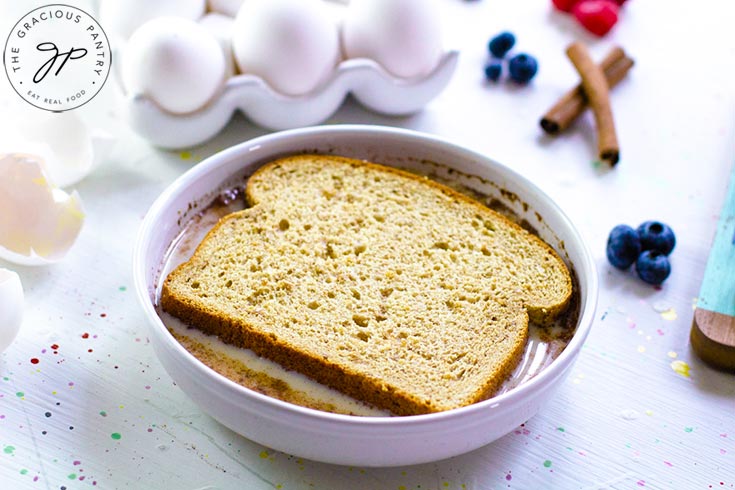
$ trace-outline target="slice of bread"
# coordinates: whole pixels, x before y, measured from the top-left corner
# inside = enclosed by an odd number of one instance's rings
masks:
[[[528,334],[528,320],[547,324],[566,309],[573,289],[569,272],[557,254],[540,239],[476,201],[428,179],[388,167],[335,156],[301,155],[273,161],[260,169],[247,181],[246,196],[251,208],[226,216],[210,231],[190,259],[171,272],[162,286],[161,308],[206,333],[217,335],[225,342],[244,347],[358,399],[401,415],[441,411],[470,404],[492,395],[521,359]]]

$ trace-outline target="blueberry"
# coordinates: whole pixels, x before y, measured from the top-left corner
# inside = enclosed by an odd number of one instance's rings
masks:
[[[611,231],[608,238],[606,251],[608,260],[615,267],[621,269],[626,269],[633,264],[641,253],[641,244],[639,238],[638,232],[628,225],[617,225]]]
[[[664,255],[669,255],[675,246],[676,241],[674,231],[667,225],[657,221],[646,221],[640,225],[637,229],[641,242],[642,250],[655,250]]]
[[[485,75],[486,79],[495,82],[497,82],[501,76],[502,68],[501,64],[497,62],[490,62],[484,67]]]
[[[537,74],[538,66],[536,59],[528,54],[522,53],[514,56],[510,59],[508,68],[510,77],[514,82],[521,84],[526,84]]]
[[[636,271],[638,275],[643,281],[653,285],[659,285],[668,277],[671,271],[671,267],[667,255],[655,250],[646,250],[641,253],[636,262]]]
[[[488,49],[493,56],[497,58],[503,58],[514,45],[515,43],[515,37],[512,33],[505,31],[507,32],[502,32],[491,39],[488,44]]]

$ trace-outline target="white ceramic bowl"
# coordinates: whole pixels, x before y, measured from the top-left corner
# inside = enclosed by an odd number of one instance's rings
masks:
[[[591,327],[597,301],[598,281],[591,255],[569,219],[539,188],[510,169],[484,156],[432,136],[401,129],[372,126],[322,126],[275,133],[248,141],[214,155],[182,175],[153,204],[142,225],[134,253],[134,281],[136,290],[151,327],[151,336],[156,353],[171,377],[203,410],[231,429],[256,442],[297,456],[329,463],[360,466],[394,466],[423,463],[459,455],[487,444],[506,434],[533,416],[552,395],[570,370]],[[280,156],[304,151],[331,153],[399,166],[433,171],[447,175],[500,200],[538,230],[540,236],[555,248],[576,273],[580,294],[580,312],[574,335],[562,353],[538,375],[505,393],[474,405],[434,414],[400,417],[363,417],[334,414],[301,407],[266,396],[238,385],[205,366],[178,343],[165,327],[154,308],[157,283],[166,250],[190,215],[228,186],[264,163]]]

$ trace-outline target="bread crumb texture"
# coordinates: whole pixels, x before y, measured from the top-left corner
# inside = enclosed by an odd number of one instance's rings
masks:
[[[301,155],[277,160],[262,167],[249,180],[246,191],[250,208],[228,215],[210,231],[189,261],[179,266],[165,279],[161,301],[163,309],[206,333],[218,335],[223,341],[247,348],[351,396],[400,415],[436,412],[470,404],[490,396],[519,363],[528,335],[528,320],[546,325],[564,311],[572,294],[571,276],[560,257],[540,239],[480,203],[428,179],[380,165],[335,156]]]

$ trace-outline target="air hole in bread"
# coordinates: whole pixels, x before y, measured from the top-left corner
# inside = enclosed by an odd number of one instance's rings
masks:
[[[353,322],[359,326],[365,329],[368,325],[368,319],[365,315],[356,314],[352,316],[352,318]]]
[[[326,248],[326,254],[328,258],[334,259],[338,256],[337,255],[331,243],[327,243]]]

